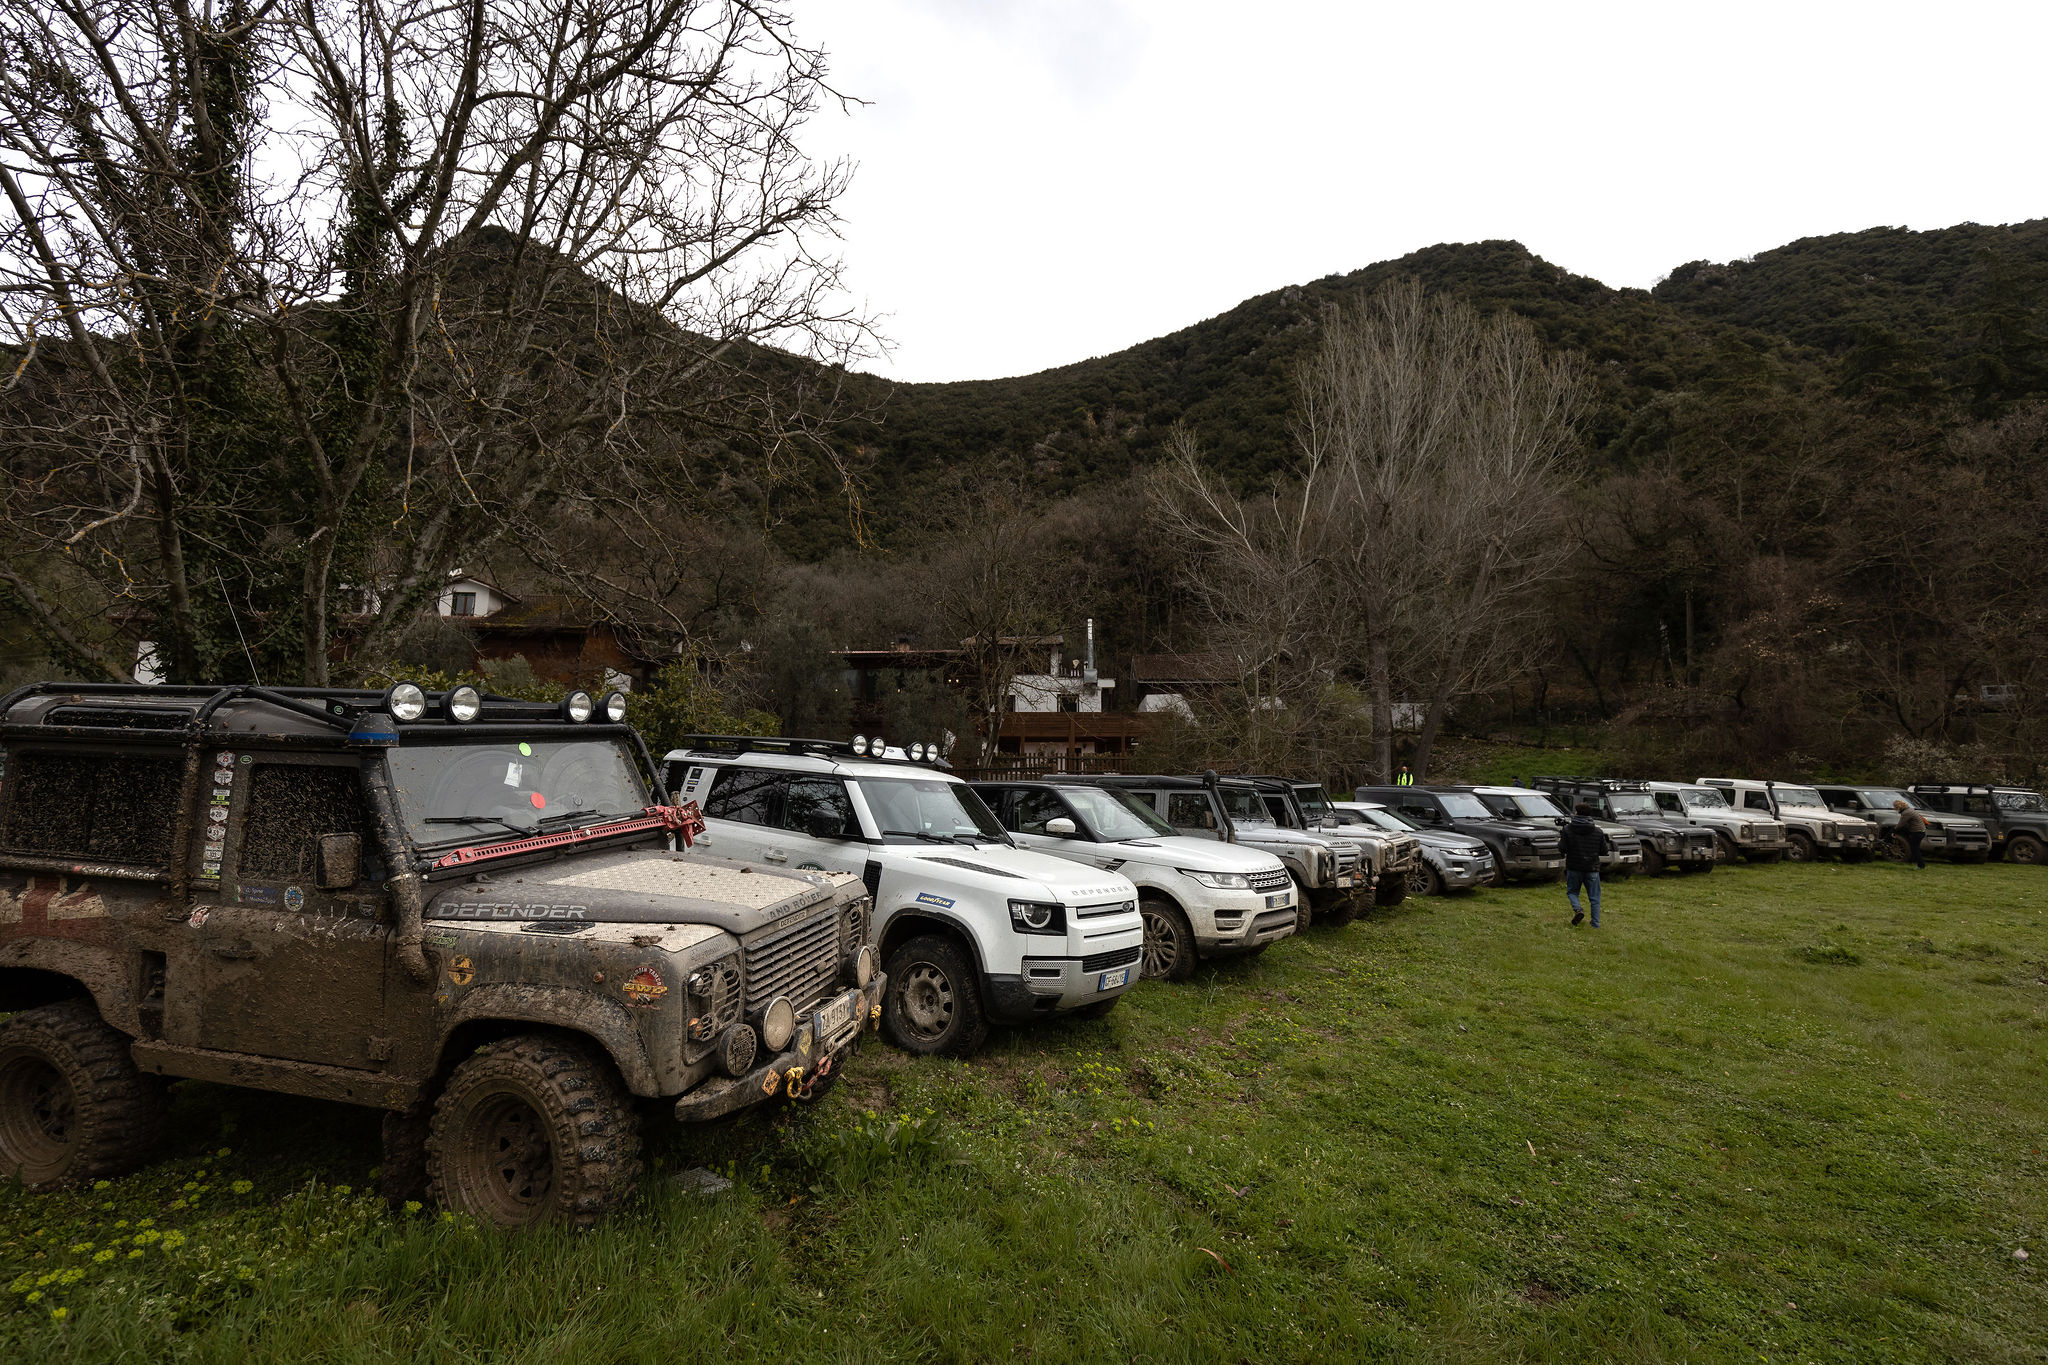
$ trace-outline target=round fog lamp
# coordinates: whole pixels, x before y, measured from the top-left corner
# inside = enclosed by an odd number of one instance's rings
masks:
[[[864,990],[872,981],[875,973],[875,955],[872,945],[864,944],[856,952],[855,965],[856,984]]]
[[[385,710],[395,719],[401,722],[412,722],[423,718],[427,708],[426,694],[417,684],[410,682],[397,682],[385,694]]]
[[[627,705],[626,697],[620,692],[615,690],[605,694],[600,703],[600,709],[607,721],[613,724],[623,723],[626,717]]]
[[[563,714],[571,722],[584,723],[589,721],[594,711],[594,704],[589,692],[578,689],[569,692],[562,703]]]
[[[793,1005],[787,996],[777,996],[764,1009],[759,1028],[761,1039],[771,1052],[779,1053],[787,1048],[796,1031],[797,1019]]]
[[[464,684],[449,690],[444,699],[444,708],[449,719],[458,723],[467,723],[475,720],[481,711],[481,698],[477,688]]]
[[[718,1059],[722,1070],[729,1076],[740,1077],[752,1067],[757,1051],[757,1036],[753,1027],[740,1022],[727,1030],[718,1043]]]

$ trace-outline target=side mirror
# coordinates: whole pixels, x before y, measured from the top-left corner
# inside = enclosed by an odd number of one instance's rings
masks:
[[[820,809],[809,812],[805,820],[806,831],[810,836],[818,838],[838,838],[843,836],[845,831],[844,817],[829,810]]]
[[[1216,827],[1217,823],[1213,812],[1205,812],[1201,818],[1201,828],[1213,831]]]
[[[1059,837],[1074,837],[1077,833],[1077,827],[1074,821],[1067,817],[1055,817],[1045,822],[1045,832],[1049,835]]]
[[[346,889],[354,886],[361,876],[361,835],[356,833],[334,833],[321,836],[318,849],[317,868],[317,886],[324,890]]]

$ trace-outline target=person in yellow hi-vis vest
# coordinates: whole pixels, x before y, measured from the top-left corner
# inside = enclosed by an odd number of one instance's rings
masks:
[[[1406,765],[1401,765],[1395,780],[1395,786],[1410,786],[1415,785],[1415,777]]]

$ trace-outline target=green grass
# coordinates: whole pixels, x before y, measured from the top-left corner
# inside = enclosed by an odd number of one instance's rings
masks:
[[[1555,886],[1418,902],[1133,996],[1106,1021],[1004,1033],[973,1062],[913,1060],[873,1044],[821,1103],[689,1136],[661,1126],[646,1198],[598,1233],[506,1239],[432,1216],[389,1216],[361,1193],[376,1157],[374,1117],[343,1108],[185,1085],[166,1162],[106,1189],[40,1196],[0,1190],[0,1262],[8,1279],[83,1269],[73,1283],[11,1292],[0,1310],[0,1357],[15,1359],[850,1360],[2042,1360],[2048,1337],[2048,922],[2048,879],[2037,868],[1825,866],[1722,869],[1703,879],[1611,885],[1604,930],[1568,929]],[[710,1198],[679,1191],[669,1176],[705,1160],[735,1175],[734,1189]],[[183,1246],[132,1245],[141,1217],[183,1234]]]

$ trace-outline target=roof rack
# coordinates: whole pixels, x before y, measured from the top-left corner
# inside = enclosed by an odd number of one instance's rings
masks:
[[[1642,780],[1620,779],[1577,776],[1537,775],[1529,780],[1540,789],[1541,784],[1548,783],[1564,786],[1577,786],[1593,788],[1604,791],[1647,791],[1647,783]]]

